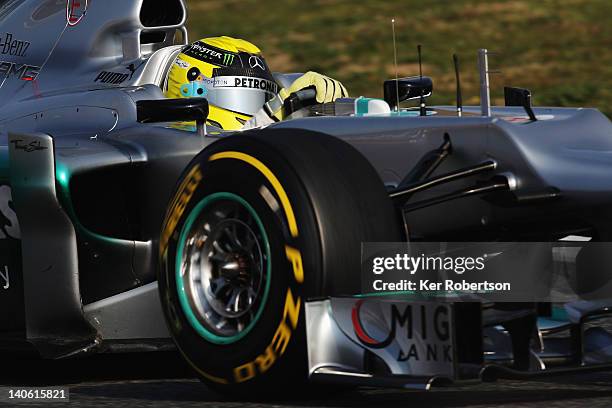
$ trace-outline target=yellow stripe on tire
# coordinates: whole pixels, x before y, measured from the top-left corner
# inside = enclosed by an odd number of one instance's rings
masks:
[[[287,195],[283,187],[277,178],[266,165],[254,157],[244,153],[235,151],[227,151],[214,154],[209,158],[209,161],[215,161],[221,159],[236,159],[247,163],[254,167],[263,174],[273,187],[280,200],[287,219],[290,233],[293,238],[298,237],[298,227],[292,207]]]

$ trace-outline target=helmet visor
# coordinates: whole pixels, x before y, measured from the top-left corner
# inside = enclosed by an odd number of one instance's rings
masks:
[[[252,116],[262,108],[265,103],[275,97],[279,91],[279,86],[268,71],[259,72],[251,69],[237,68],[218,68],[213,70],[213,77],[209,78],[200,75],[197,80],[181,86],[181,94],[185,97],[205,97],[212,105],[235,112]]]
[[[213,105],[233,111],[249,115],[253,115],[262,108],[264,104],[275,96],[278,92],[278,85],[272,81],[261,77],[235,76],[227,75],[212,78],[212,81],[203,81],[207,91],[207,99]]]

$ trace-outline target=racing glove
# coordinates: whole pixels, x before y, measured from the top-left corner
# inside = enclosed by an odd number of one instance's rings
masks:
[[[313,86],[316,90],[316,99],[318,103],[323,103],[334,102],[337,98],[348,97],[348,93],[345,87],[340,82],[336,80],[312,71],[309,71],[294,81],[286,91],[287,96],[293,93]]]
[[[263,109],[256,113],[245,125],[241,130],[246,130],[259,127],[266,126],[277,121],[283,120],[286,116],[283,107],[284,100],[291,94],[304,89],[310,88],[314,88],[316,92],[316,99],[317,103],[323,103],[334,102],[337,98],[348,97],[348,93],[346,89],[340,82],[336,80],[312,71],[309,71],[298,78],[287,88],[281,89],[276,97],[265,105]]]

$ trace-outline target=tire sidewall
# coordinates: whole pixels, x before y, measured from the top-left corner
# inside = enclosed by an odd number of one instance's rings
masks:
[[[210,383],[227,385],[253,383],[272,380],[277,372],[282,373],[286,381],[287,366],[291,366],[291,372],[295,373],[295,381],[306,377],[304,302],[308,295],[316,292],[317,280],[305,278],[304,271],[318,268],[319,251],[313,218],[305,192],[289,166],[263,146],[245,151],[238,146],[227,146],[223,149],[212,149],[189,167],[185,174],[190,175],[196,167],[200,178],[189,196],[179,188],[176,197],[182,197],[184,206],[165,249],[161,247],[162,261],[159,280],[162,303],[173,337],[182,354],[203,379]],[[245,336],[231,344],[215,344],[203,338],[190,323],[179,301],[176,277],[176,256],[182,230],[189,215],[201,201],[212,194],[220,192],[235,194],[243,199],[255,210],[263,225],[269,242],[271,258],[271,272],[269,294],[258,321]],[[239,152],[264,164],[286,193],[298,224],[298,235],[292,234],[287,215],[269,174],[265,174],[251,163],[231,158],[211,160],[215,155],[225,151]],[[262,189],[266,189],[275,199],[277,208],[271,208],[270,204],[262,195]]]

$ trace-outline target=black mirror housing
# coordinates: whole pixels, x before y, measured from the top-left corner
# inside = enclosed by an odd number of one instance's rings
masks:
[[[433,91],[433,82],[431,77],[423,76],[423,77],[416,76],[412,77],[406,77],[397,79],[390,79],[385,81],[383,86],[384,94],[384,100],[393,108],[398,105],[398,95],[399,97],[399,102],[429,97]]]
[[[506,106],[519,106],[524,108],[531,121],[536,121],[537,119],[532,109],[531,92],[527,89],[512,87],[504,87],[504,91],[505,103]]]
[[[136,102],[137,110],[137,121],[141,123],[150,123],[180,121],[189,121],[204,122],[208,116],[209,110],[208,101],[203,98],[179,98],[175,99],[141,100]]]
[[[177,98],[175,99],[141,100],[136,102],[137,110],[137,121],[141,123],[174,122],[172,121],[196,121],[197,133],[202,136],[206,135],[205,125],[209,112],[209,105],[207,100],[203,98]]]

